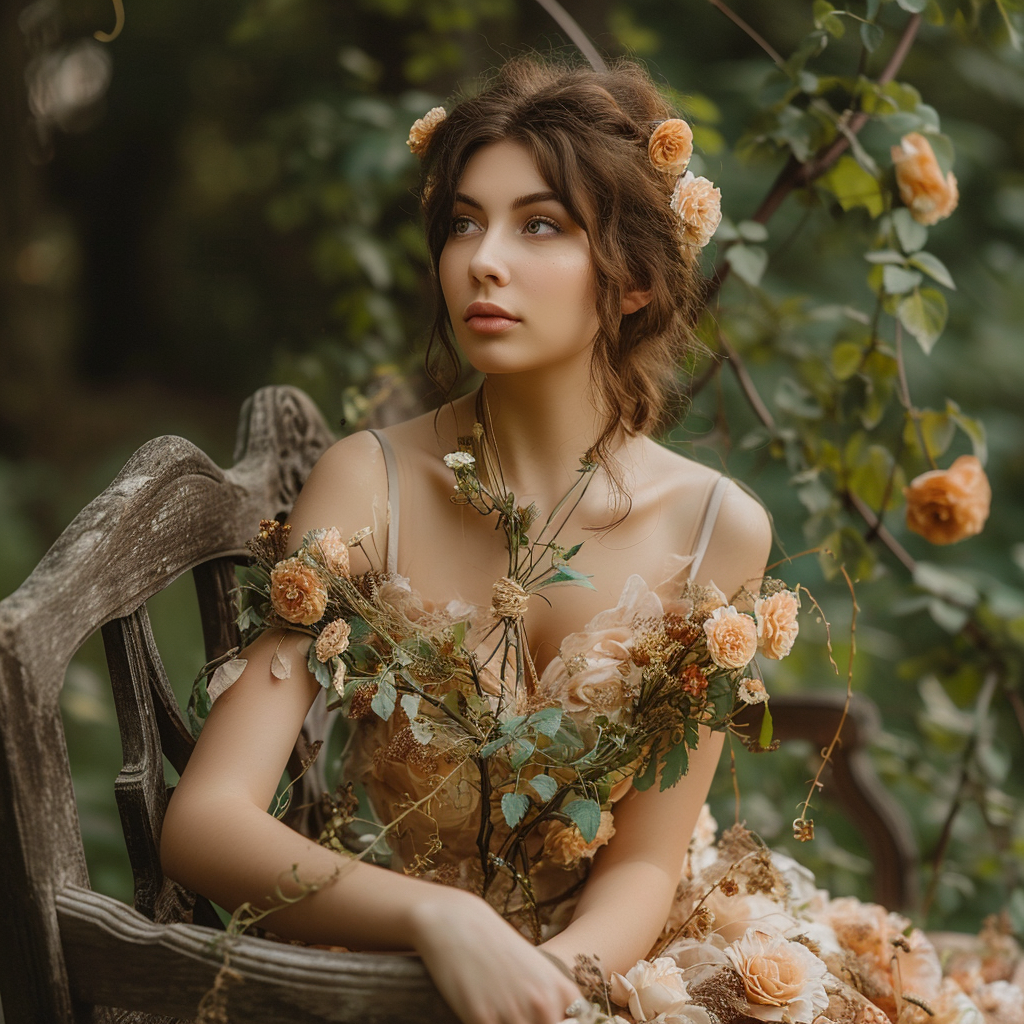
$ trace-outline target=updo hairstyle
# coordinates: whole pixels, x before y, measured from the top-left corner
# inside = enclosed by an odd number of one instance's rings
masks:
[[[446,395],[454,384],[460,369],[438,271],[441,254],[449,236],[457,188],[469,160],[480,147],[501,141],[519,142],[531,152],[539,171],[576,223],[587,232],[594,271],[599,325],[591,365],[592,380],[607,420],[593,450],[600,459],[623,424],[629,433],[652,433],[663,425],[674,389],[676,368],[691,339],[691,327],[702,304],[703,284],[694,247],[682,243],[678,218],[669,206],[674,179],[653,168],[646,147],[655,124],[673,115],[642,66],[624,59],[605,72],[527,57],[508,61],[478,96],[461,100],[432,134],[423,157],[422,198],[437,309],[427,355],[430,375]],[[622,296],[633,289],[651,292],[651,301],[635,312],[622,316]]]

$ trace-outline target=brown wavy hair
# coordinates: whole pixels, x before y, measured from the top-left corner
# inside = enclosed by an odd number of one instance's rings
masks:
[[[631,433],[653,433],[664,425],[673,399],[678,364],[692,341],[692,325],[703,303],[704,284],[694,247],[682,243],[678,219],[669,206],[674,179],[653,169],[646,151],[654,125],[674,115],[641,65],[625,59],[603,72],[530,56],[508,61],[478,95],[461,100],[433,133],[423,157],[422,199],[437,308],[427,354],[428,373],[446,397],[459,377],[460,366],[438,272],[440,256],[449,236],[456,191],[468,161],[479,148],[502,140],[520,143],[532,153],[539,171],[576,223],[587,232],[594,271],[599,325],[592,354],[591,375],[607,419],[593,450],[600,460],[622,427]],[[632,314],[621,314],[622,295],[633,289],[650,291],[652,300]]]

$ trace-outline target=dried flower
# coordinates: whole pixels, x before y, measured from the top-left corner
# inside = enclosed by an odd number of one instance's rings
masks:
[[[937,545],[949,544],[980,533],[989,514],[991,499],[991,487],[978,459],[970,454],[958,457],[947,470],[933,470],[919,475],[904,490],[907,502],[907,527]]]
[[[959,198],[956,178],[950,171],[943,177],[930,142],[924,135],[915,132],[903,136],[900,144],[891,148],[897,183],[902,201],[910,210],[913,218],[923,225],[932,225],[947,217],[955,210]]]
[[[446,466],[451,469],[460,469],[474,466],[476,461],[475,458],[471,453],[463,451],[456,451],[445,455],[443,460]]]
[[[341,654],[348,648],[351,628],[348,622],[343,619],[337,619],[326,626],[316,641],[316,656],[320,662],[325,663],[331,658]]]
[[[684,667],[681,673],[682,685],[684,692],[698,699],[702,697],[706,691],[709,684],[709,680],[703,670],[698,665],[692,664]]]
[[[344,693],[346,673],[346,666],[343,660],[339,664],[332,677],[332,685],[339,697],[344,697]]]
[[[416,120],[410,130],[407,143],[412,153],[418,157],[423,156],[429,146],[430,140],[435,130],[445,119],[447,115],[443,107],[438,106],[431,109],[422,117]]]
[[[745,678],[740,684],[737,691],[738,698],[743,702],[747,704],[754,704],[766,702],[768,699],[768,693],[763,683],[760,679],[752,678]]]
[[[810,1024],[829,1004],[823,981],[827,968],[824,962],[799,943],[752,928],[737,942],[726,948],[724,952],[741,978],[750,1004],[744,1011],[761,1021],[785,1021],[794,1024]]]
[[[323,616],[327,602],[327,592],[317,572],[300,558],[294,557],[278,562],[271,572],[271,603],[276,613],[285,621],[307,625],[315,623]]]
[[[332,527],[328,529],[320,529],[312,531],[311,542],[308,546],[309,552],[316,561],[322,565],[332,574],[347,577],[350,573],[350,565],[348,548],[337,528]]]
[[[553,862],[567,868],[575,867],[582,859],[591,859],[598,849],[609,841],[615,834],[612,811],[602,811],[598,829],[593,842],[587,843],[576,825],[553,821],[541,827],[545,829],[543,848],[544,856]]]
[[[675,176],[682,175],[693,153],[693,134],[689,125],[684,119],[672,118],[661,122],[654,130],[649,141],[648,152],[651,163],[657,170]]]
[[[704,624],[709,654],[716,665],[726,669],[739,669],[748,664],[755,654],[757,646],[757,627],[753,618],[736,610],[733,605],[717,608]]]
[[[524,615],[528,607],[529,595],[519,583],[508,577],[502,577],[493,584],[492,591],[492,608],[497,616],[505,618],[516,618]]]
[[[682,224],[683,241],[701,248],[705,246],[714,234],[722,218],[720,190],[704,177],[696,177],[689,170],[677,182],[671,200],[671,208],[679,217]]]
[[[791,650],[799,631],[797,616],[799,608],[799,599],[793,591],[784,590],[767,598],[755,600],[754,611],[757,627],[758,647],[766,658],[778,660],[787,656]]]

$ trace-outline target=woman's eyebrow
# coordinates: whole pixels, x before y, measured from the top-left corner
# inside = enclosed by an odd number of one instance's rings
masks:
[[[560,197],[552,191],[548,190],[533,193],[518,197],[511,203],[511,208],[515,210],[538,203],[552,201],[561,203]],[[476,200],[465,193],[457,192],[455,196],[455,201],[476,209],[482,209],[482,205]]]

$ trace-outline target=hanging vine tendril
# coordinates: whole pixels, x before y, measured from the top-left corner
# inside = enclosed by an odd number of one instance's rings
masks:
[[[120,34],[124,26],[125,16],[123,0],[113,0],[116,18],[115,22],[115,26],[112,33],[108,33],[101,31],[94,32],[94,38],[101,42],[108,43],[117,38]]]

